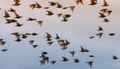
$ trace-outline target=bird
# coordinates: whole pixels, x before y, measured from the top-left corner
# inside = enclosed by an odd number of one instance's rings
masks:
[[[14,2],[13,6],[19,6],[20,4],[20,0],[16,0],[12,1]]]
[[[79,52],[88,52],[90,51],[86,49],[81,46],[80,47],[81,51]]]
[[[103,0],[103,6],[102,4],[103,7],[108,6],[109,6],[109,5],[106,0]]]
[[[111,21],[110,20],[106,18],[105,19],[104,17],[103,22],[107,23]]]
[[[14,19],[13,19],[5,19],[7,24],[13,23],[18,21]]]
[[[95,35],[98,36],[100,39],[102,37],[104,33],[102,32],[100,32]]]
[[[63,58],[62,62],[63,61],[65,62],[69,60],[65,57],[61,57]]]
[[[60,39],[60,37],[57,33],[55,39]]]
[[[55,6],[56,4],[56,2],[48,2],[50,6]]]
[[[96,37],[95,36],[91,36],[88,38],[92,39]]]
[[[34,48],[38,47],[38,45],[32,45],[33,49]]]
[[[50,46],[52,43],[53,45],[53,41],[50,41],[46,43]]]
[[[7,11],[11,12],[15,12],[16,10],[12,8],[11,8]]]
[[[34,43],[34,40],[30,40],[29,43],[32,44]]]
[[[90,67],[91,69],[93,65],[93,61],[89,61],[87,62],[86,62]]]
[[[69,6],[70,10],[73,12],[75,8],[75,6]]]
[[[47,32],[46,33],[46,38],[52,38],[51,34]]]
[[[106,13],[108,13],[109,16],[112,12],[112,10],[107,10]]]
[[[100,18],[105,18],[107,16],[103,13],[99,12],[100,17],[99,15]]]
[[[56,62],[57,61],[50,61],[50,62],[53,66]]]
[[[81,3],[82,5],[83,3],[84,5],[83,0],[77,0],[75,1],[77,5]]]
[[[88,5],[96,5],[97,4],[97,0],[90,0],[90,4]]]
[[[103,31],[103,28],[100,26],[99,25],[97,31]]]
[[[17,21],[15,26],[18,27],[20,27],[24,24],[21,24],[18,22]]]
[[[14,11],[15,17],[15,18],[19,19],[19,18],[23,17],[19,15],[15,12]]]
[[[74,63],[79,63],[80,62],[79,59],[75,58],[74,61]]]
[[[93,55],[89,55],[89,57],[96,57]]]
[[[37,2],[36,1],[36,6],[34,7],[38,8],[42,8],[42,6]]]
[[[35,7],[36,9],[36,4],[30,4],[30,8],[34,9]]]
[[[72,16],[70,14],[69,14],[62,15],[66,18],[70,18]]]
[[[4,17],[6,18],[10,17],[9,13],[5,10],[4,11]]]
[[[60,17],[62,16],[62,13],[58,13],[57,16]]]
[[[51,11],[47,10],[46,12],[47,12],[46,16],[47,15],[51,16],[55,14]]]
[[[38,22],[37,20],[37,24],[41,26],[42,26],[43,21],[39,20]]]
[[[116,33],[110,33],[107,35],[112,36],[116,35],[114,34]]]
[[[3,49],[0,51],[5,52],[9,49]]]
[[[37,19],[35,18],[28,17],[27,21],[35,21]]]
[[[58,8],[62,8],[63,7],[60,3],[56,2],[57,9]]]
[[[112,59],[117,60],[119,58],[117,56],[113,55],[112,54]]]
[[[35,33],[31,33],[32,36],[37,36],[39,34]]]
[[[73,57],[74,57],[75,51],[69,51],[69,52],[72,56]]]

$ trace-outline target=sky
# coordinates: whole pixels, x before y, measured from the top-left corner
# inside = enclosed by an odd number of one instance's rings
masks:
[[[4,52],[0,51],[0,69],[74,69],[102,69],[119,69],[120,67],[120,58],[119,60],[120,54],[120,37],[120,26],[120,19],[119,21],[120,15],[119,0],[106,0],[109,4],[109,6],[105,7],[100,6],[103,4],[103,0],[98,0],[98,4],[97,4],[93,6],[89,5],[90,1],[88,0],[84,0],[84,5],[78,4],[80,5],[76,5],[75,0],[21,0],[21,5],[19,6],[13,6],[12,4],[14,3],[13,0],[0,0],[0,9],[1,7],[0,14],[0,38],[4,39],[4,41],[6,41],[5,45],[3,46],[0,45],[0,50],[4,49],[8,49],[8,51]],[[54,12],[54,15],[50,16],[46,15],[46,9],[40,8],[42,9],[36,9],[38,8],[32,9],[29,6],[29,5],[37,2],[41,4],[44,7],[49,6],[48,2],[52,2],[51,1],[60,3],[64,6],[76,6],[73,12],[69,9],[65,9],[65,10],[50,6],[50,10]],[[5,21],[6,23],[4,16],[4,10],[9,10],[9,8],[14,8],[18,14],[22,16],[22,18],[16,20],[19,20],[17,21],[23,24],[23,26],[19,27],[15,27],[15,24],[6,24]],[[39,34],[36,36],[29,36],[29,38],[25,39],[24,39],[20,42],[13,41],[17,38],[14,36],[10,34],[14,32],[27,33],[32,33],[34,32]],[[47,51],[50,58],[50,60],[56,60],[57,62],[53,65],[49,63],[44,65],[41,65],[39,61],[42,59],[38,56],[40,56],[42,51]],[[70,43],[67,49],[63,51],[60,47],[57,42],[54,38],[55,38],[56,33],[63,39],[67,39]],[[99,18],[99,11],[104,8],[106,8],[113,11],[107,18],[111,21],[107,23],[103,22],[103,18]],[[71,16],[66,23],[61,21],[62,18],[57,17],[56,13],[60,13],[67,14],[67,13],[71,14]],[[52,35],[54,43],[50,46],[48,45],[45,36],[46,38],[46,32],[50,33]],[[42,26],[39,26],[35,21],[29,22],[31,21],[26,21],[28,17],[38,18],[36,19],[38,20],[42,20],[43,22]],[[100,38],[95,35],[100,31],[97,31],[98,26],[100,26],[105,30],[101,31],[105,34]],[[34,44],[38,44],[38,48],[34,48],[29,44],[29,40],[35,40]],[[87,49],[91,51],[87,53],[81,53],[80,50],[80,46],[82,46]],[[69,61],[65,62],[62,61],[62,56],[68,57]],[[93,61],[93,67],[91,68],[87,64],[88,61]],[[70,53],[67,53],[70,51],[75,51],[75,56],[71,57]],[[74,58],[77,58],[81,61],[78,63],[74,63]],[[113,55],[114,55],[118,57],[118,59],[113,61],[112,56]],[[7,12],[12,16],[9,18],[14,18],[14,14],[10,12]],[[112,36],[108,36],[109,33],[114,33],[117,35]],[[95,55],[95,57],[91,58],[90,59],[89,55]],[[91,39],[88,38],[91,36],[95,36],[95,38]]]

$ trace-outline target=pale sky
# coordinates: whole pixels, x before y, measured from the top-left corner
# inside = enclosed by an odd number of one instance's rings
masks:
[[[90,67],[85,63],[88,61],[94,61],[93,66],[91,69],[119,69],[120,67],[120,60],[114,60],[112,59],[112,55],[116,55],[119,59],[120,55],[120,30],[120,19],[119,21],[120,15],[119,0],[108,0],[106,1],[110,4],[109,5],[108,7],[101,7],[101,6],[103,2],[102,0],[98,0],[98,4],[94,6],[87,5],[90,3],[89,0],[85,0],[83,5],[76,5],[74,1],[76,0],[21,0],[21,5],[19,6],[12,6],[13,2],[13,0],[0,0],[0,9],[1,7],[0,14],[0,38],[3,38],[6,42],[5,46],[0,46],[0,50],[6,48],[9,50],[5,52],[0,51],[0,69],[74,69],[90,69]],[[76,6],[73,12],[70,11],[70,9],[62,10],[64,9],[58,9],[54,7],[50,7],[49,11],[50,10],[55,13],[53,16],[47,16],[46,13],[46,9],[36,9],[32,10],[29,6],[29,5],[37,2],[41,4],[43,7],[48,6],[50,5],[47,3],[51,1],[56,1],[60,3],[64,6],[71,6],[75,5]],[[24,25],[21,27],[15,27],[15,24],[5,24],[4,11],[5,10],[9,10],[10,7],[14,8],[18,14],[22,16],[22,18],[17,20]],[[61,49],[57,43],[58,42],[54,39],[53,38],[54,43],[50,46],[48,46],[45,38],[46,35],[45,32],[49,32],[53,37],[54,38],[56,33],[60,35],[60,37],[64,39],[68,39],[70,41],[70,45],[68,47],[65,51],[61,50]],[[26,33],[31,33],[35,32],[39,34],[38,36],[31,36],[28,38],[20,42],[15,42],[15,37],[10,34],[14,32]],[[55,60],[57,61],[54,65],[48,64],[41,66],[39,62],[40,60],[39,55],[40,57],[41,51],[47,51],[49,56],[50,56],[50,60]],[[109,16],[106,17],[111,21],[109,23],[105,23],[100,17],[99,19],[99,12],[102,8],[106,8],[113,11]],[[61,13],[60,12],[64,14],[68,13],[72,15],[71,16],[68,20],[68,22],[61,22],[61,18],[57,17],[56,13]],[[31,22],[25,20],[29,17],[37,18],[37,20],[41,20],[44,22],[43,23],[42,27],[38,26],[38,25],[35,21]],[[98,26],[102,26],[104,30],[103,31],[103,37],[99,39],[95,34],[100,31],[97,31]],[[81,53],[80,50],[80,45],[81,45],[87,49],[91,50],[90,51],[89,53]],[[29,40],[33,40],[31,39],[35,40],[35,44],[38,44],[38,47],[34,49],[29,43]],[[73,58],[68,52],[72,50],[76,51],[75,55]],[[62,56],[66,56],[69,60],[68,62],[62,62]],[[74,58],[77,58],[81,61],[78,63],[74,63]],[[116,35],[112,36],[108,36],[109,33],[116,33]],[[11,16],[10,18],[14,18],[14,14],[10,12],[9,12]],[[91,58],[87,55],[91,55],[92,54],[96,56],[92,58]],[[88,38],[91,36],[95,36],[95,38],[91,39]]]

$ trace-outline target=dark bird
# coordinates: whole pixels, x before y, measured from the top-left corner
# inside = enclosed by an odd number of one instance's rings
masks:
[[[3,49],[0,51],[5,52],[9,49]]]
[[[62,13],[58,13],[57,16],[60,17],[62,16]]]
[[[36,4],[30,4],[30,8],[34,9],[35,7],[36,9]]]
[[[108,6],[109,6],[109,5],[106,0],[103,0],[103,5],[101,6],[105,6],[103,7]]]
[[[109,16],[112,12],[112,10],[107,10],[106,13],[108,13]]]
[[[96,5],[97,4],[97,0],[90,0],[90,4],[88,5]]]
[[[96,57],[93,55],[89,55],[89,57]]]
[[[27,21],[35,21],[37,19],[35,18],[28,17]]]
[[[63,18],[61,21],[63,22],[67,22],[68,20],[64,15]]]
[[[33,49],[34,48],[38,47],[38,45],[32,45]]]
[[[108,9],[104,8],[99,11],[102,13],[106,13]]]
[[[106,18],[105,19],[104,17],[103,22],[107,22],[106,23],[111,21]]]
[[[4,17],[6,18],[10,17],[9,13],[5,10],[4,11]]]
[[[83,3],[84,5],[83,0],[77,0],[75,1],[77,5],[81,3],[82,5]]]
[[[46,38],[52,38],[51,34],[47,32],[46,33]]]
[[[50,6],[55,6],[56,4],[56,2],[48,2]]]
[[[36,1],[36,6],[34,7],[38,8],[42,8],[42,6],[37,2]]]
[[[34,40],[30,40],[29,43],[32,44],[34,43]]]
[[[17,20],[13,19],[5,19],[7,24],[14,23],[12,22],[17,22]]]
[[[65,62],[69,60],[65,57],[61,57],[63,58],[62,62],[63,61]]]
[[[92,39],[96,37],[95,36],[91,36],[88,38]]]
[[[49,10],[45,11],[47,12],[47,14],[45,14],[50,16],[54,14],[52,11],[47,11]]]
[[[99,15],[100,18],[105,18],[107,16],[103,13],[99,12],[100,17]]]
[[[32,36],[37,36],[39,34],[35,33],[31,33]]]
[[[98,36],[100,39],[102,37],[104,33],[102,32],[100,32],[95,35]]]
[[[73,12],[75,8],[75,6],[69,6],[70,10]]]
[[[60,39],[60,37],[57,33],[55,39]]]
[[[42,26],[43,21],[39,20],[41,21],[37,21],[37,24],[41,26]]]
[[[19,18],[23,17],[21,16],[15,12],[14,11],[15,17],[15,18],[19,19]]]
[[[80,62],[79,59],[75,58],[74,61],[74,63],[79,63]]]
[[[66,18],[70,18],[72,16],[69,14],[65,14],[64,17]]]
[[[72,56],[73,57],[74,57],[75,51],[69,51],[69,52]]]
[[[17,21],[15,26],[18,27],[20,27],[24,24],[22,24],[18,22]]]
[[[94,61],[89,61],[87,62],[86,62],[90,67],[91,68],[92,68],[93,62]]]
[[[57,61],[50,61],[50,62],[53,66],[56,62]]]
[[[116,35],[114,34],[116,33],[110,33],[107,35],[112,36]]]
[[[100,26],[99,25],[97,31],[103,31],[103,28]]]
[[[13,12],[17,11],[16,10],[12,8],[11,8],[7,11]]]
[[[46,43],[50,46],[52,43],[53,45],[53,41],[50,41]]]
[[[112,59],[117,60],[118,58],[118,57],[113,55],[112,58]]]
[[[20,0],[16,0],[12,1],[14,2],[13,6],[19,6],[20,4]]]
[[[62,8],[62,5],[60,3],[56,2],[57,9],[58,8]]]
[[[90,51],[86,49],[81,46],[80,45],[81,52],[88,52]]]
[[[25,34],[21,34],[21,38],[25,39],[25,38],[29,37]]]

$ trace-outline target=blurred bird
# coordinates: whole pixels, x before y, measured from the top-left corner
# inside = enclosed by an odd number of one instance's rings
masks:
[[[32,44],[34,43],[34,40],[30,40],[29,43]]]
[[[65,62],[69,60],[65,57],[61,57],[63,58],[62,62],[63,61]]]
[[[92,39],[96,36],[91,36],[88,38]]]
[[[74,57],[75,51],[69,51],[69,52],[72,56],[73,57]]]
[[[94,55],[89,55],[89,57],[94,57]]]
[[[90,4],[88,5],[96,5],[97,4],[97,0],[90,0]]]
[[[103,31],[103,28],[100,26],[99,25],[97,31]]]
[[[50,46],[52,43],[53,45],[53,41],[50,41],[46,43]]]
[[[49,10],[45,11],[48,13],[45,15],[49,15],[50,16],[55,14],[51,11],[47,11]]]
[[[15,17],[15,18],[19,19],[19,18],[23,17],[19,15],[15,12],[14,11]]]
[[[34,48],[38,47],[38,45],[32,45],[33,49]]]
[[[74,61],[74,63],[79,63],[79,59],[75,58]]]
[[[108,13],[109,16],[112,12],[112,10],[107,10],[106,13]]]
[[[116,33],[110,33],[107,35],[112,36],[116,35],[114,34]]]
[[[100,39],[103,35],[103,32],[100,32],[95,35],[98,36]]]
[[[39,20],[38,22],[37,20],[37,24],[41,26],[42,26],[43,21]]]
[[[70,18],[72,16],[69,14],[65,14],[64,17],[66,18]]]
[[[16,22],[16,27],[20,27],[24,24],[20,24],[19,22]]]
[[[103,0],[103,6],[102,4],[103,7],[108,6],[109,6],[109,5],[106,0]]]
[[[0,51],[5,52],[9,49],[3,49]]]
[[[69,6],[70,10],[73,12],[75,8],[75,6]]]
[[[20,4],[20,0],[16,0],[12,1],[14,2],[13,6],[19,6]]]
[[[82,52],[88,52],[90,51],[86,49],[81,46],[80,45],[81,51]]]
[[[35,21],[37,19],[35,18],[28,17],[27,21]]]
[[[57,33],[55,39],[60,39],[60,37]]]
[[[90,67],[91,68],[92,68],[93,62],[94,61],[89,61],[87,62],[86,62]]]
[[[107,16],[103,13],[99,12],[99,14],[100,16],[98,17],[103,18]]]
[[[60,3],[56,2],[57,8],[62,8],[62,5]]]
[[[62,16],[62,13],[58,13],[57,16],[60,17]]]
[[[84,5],[83,0],[77,0],[75,1],[77,5],[81,3],[82,5],[83,3]]]
[[[13,12],[17,11],[16,10],[12,8],[11,8],[7,11]]]
[[[15,22],[17,22],[17,20],[13,19],[4,19],[8,22],[6,22],[7,24]]]
[[[51,34],[47,32],[46,33],[46,38],[52,38]]]
[[[50,61],[50,62],[53,66],[56,62],[57,61]]]
[[[42,8],[42,6],[37,2],[36,1],[36,6],[34,7],[38,8]]]
[[[5,10],[4,11],[4,17],[6,18],[10,17],[9,13]]]
[[[56,4],[56,2],[48,2],[50,6],[55,6]]]
[[[105,19],[104,17],[103,22],[107,22],[106,23],[111,21],[106,18]]]
[[[118,57],[113,55],[112,58],[112,59],[117,60],[118,58]]]
[[[34,9],[35,7],[36,9],[36,4],[30,4],[30,8]]]
[[[31,33],[32,36],[37,36],[39,34],[35,33]]]

